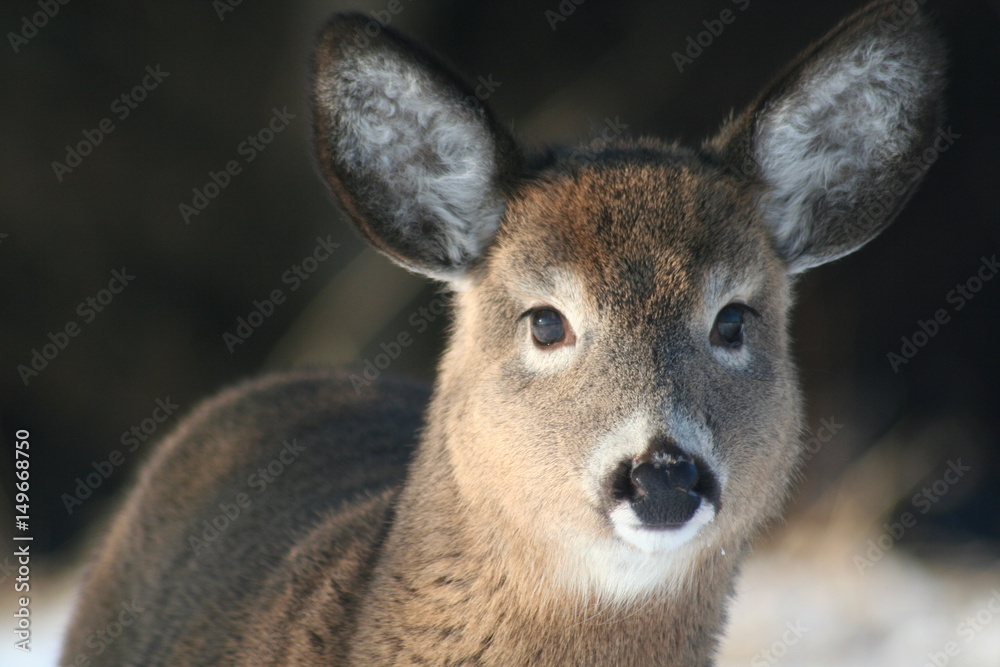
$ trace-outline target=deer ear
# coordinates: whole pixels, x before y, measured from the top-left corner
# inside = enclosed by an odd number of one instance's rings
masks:
[[[315,139],[320,165],[333,192],[361,232],[373,245],[407,268],[447,281],[459,278],[480,257],[495,234],[505,208],[505,187],[520,172],[521,156],[510,133],[498,123],[469,86],[440,61],[396,32],[360,14],[335,15],[322,31],[315,57],[313,100]]]
[[[891,221],[915,189],[931,161],[940,122],[945,61],[943,45],[915,3],[875,2],[846,20],[808,50],[744,113],[732,119],[706,147],[742,176],[763,183],[762,212],[791,273],[797,273],[848,254],[878,235]]]

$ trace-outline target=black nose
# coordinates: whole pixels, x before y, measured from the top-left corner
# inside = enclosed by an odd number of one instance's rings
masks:
[[[630,499],[632,507],[638,517],[643,523],[652,527],[659,526],[667,527],[682,525],[691,519],[701,503],[701,496],[693,490],[699,479],[699,473],[695,463],[685,459],[677,459],[666,462],[645,462],[637,465],[631,470],[630,477],[632,491]]]

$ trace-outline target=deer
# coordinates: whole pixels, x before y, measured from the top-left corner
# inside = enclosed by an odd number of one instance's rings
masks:
[[[805,414],[788,332],[795,282],[803,272],[856,251],[889,225],[922,179],[921,154],[931,146],[942,121],[946,53],[936,29],[915,3],[877,1],[852,14],[795,60],[751,104],[696,149],[650,137],[618,137],[593,150],[526,150],[450,64],[396,31],[359,14],[337,14],[322,28],[314,56],[312,103],[316,157],[333,196],[362,236],[397,264],[442,283],[451,303],[451,326],[432,391],[415,382],[387,377],[359,386],[340,368],[299,368],[246,381],[197,407],[158,445],[112,523],[86,575],[64,646],[64,665],[713,665],[741,564],[761,530],[780,517],[800,467]]]

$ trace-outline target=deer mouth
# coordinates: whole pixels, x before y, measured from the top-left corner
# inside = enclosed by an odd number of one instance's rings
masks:
[[[682,451],[672,440],[663,440],[638,457],[622,461],[612,476],[611,490],[614,506],[609,516],[617,532],[628,541],[647,550],[661,550],[686,541],[714,518],[719,506],[719,483],[709,467],[701,458]],[[662,539],[642,537],[660,532]]]

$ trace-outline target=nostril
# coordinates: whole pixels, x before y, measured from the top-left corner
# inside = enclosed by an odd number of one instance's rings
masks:
[[[652,493],[657,493],[658,490],[666,488],[667,482],[666,478],[652,463],[643,463],[633,468],[631,472],[631,479],[636,492],[636,496],[640,496]]]
[[[680,460],[665,467],[668,476],[673,487],[678,490],[689,491],[694,487],[698,480],[699,475],[698,470],[693,462],[686,460]]]
[[[698,477],[698,471],[693,462],[683,459],[666,464],[656,463],[643,463],[635,467],[631,472],[632,481],[638,488],[647,493],[657,493],[674,490],[685,492],[691,491],[697,483]]]

